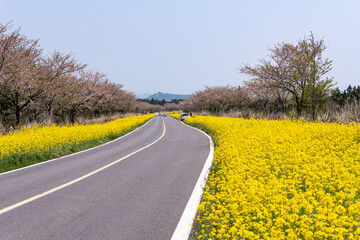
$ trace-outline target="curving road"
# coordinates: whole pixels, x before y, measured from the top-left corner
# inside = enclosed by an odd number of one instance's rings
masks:
[[[178,121],[168,117],[156,117],[144,126],[124,137],[105,145],[77,154],[16,171],[0,175],[0,240],[11,239],[73,239],[170,239],[174,231],[199,176],[205,161],[209,153],[209,142],[206,136],[199,132],[182,124]]]

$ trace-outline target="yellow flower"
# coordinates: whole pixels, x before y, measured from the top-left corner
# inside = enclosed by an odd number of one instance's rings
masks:
[[[198,209],[199,213],[197,219],[203,232],[204,239],[210,237],[218,239],[294,239],[298,238],[305,239],[323,238],[340,239],[355,239],[360,237],[360,200],[359,196],[360,182],[360,137],[360,124],[318,123],[304,121],[249,119],[201,116],[195,116],[185,120],[186,123],[206,129],[211,135],[216,146],[213,162],[203,196],[202,202]]]

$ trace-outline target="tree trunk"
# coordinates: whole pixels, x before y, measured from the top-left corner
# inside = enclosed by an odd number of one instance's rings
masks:
[[[16,127],[20,126],[21,109],[18,107],[16,107],[15,112],[15,118],[16,116],[15,125]]]
[[[315,120],[316,106],[316,104],[314,103],[312,103],[312,116],[313,122]]]
[[[297,116],[300,117],[301,113],[301,105],[299,99],[297,95],[295,95],[295,99],[297,112]]]

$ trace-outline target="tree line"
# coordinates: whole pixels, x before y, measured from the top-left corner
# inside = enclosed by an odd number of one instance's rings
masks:
[[[75,122],[80,116],[88,118],[119,112],[123,113],[136,110],[143,111],[147,106],[137,106],[136,98],[134,94],[123,89],[123,85],[110,82],[105,74],[89,69],[86,64],[79,63],[70,52],[66,54],[56,51],[46,55],[39,45],[39,40],[30,39],[21,33],[19,29],[13,30],[10,24],[0,25],[0,120],[2,125],[11,128],[31,122],[53,122],[62,123]]]
[[[327,47],[323,39],[316,40],[312,32],[310,35],[299,40],[295,43],[279,43],[269,50],[269,59],[261,59],[257,65],[253,66],[245,64],[238,69],[240,73],[250,76],[250,80],[244,81],[244,86],[240,87],[222,86],[207,87],[203,90],[195,92],[193,98],[182,101],[181,106],[184,111],[201,112],[208,112],[214,114],[226,113],[232,111],[239,112],[239,116],[246,117],[256,114],[264,117],[273,116],[277,118],[281,115],[287,115],[291,112],[295,112],[296,117],[303,117],[313,120],[337,120],[341,115],[344,120],[360,120],[360,87],[350,87],[342,92],[338,88],[334,88],[333,78],[327,76],[332,67],[332,61],[322,56]]]
[[[343,107],[347,104],[350,104],[356,102],[356,103],[360,103],[360,85],[358,86],[353,86],[349,85],[348,88],[342,91],[341,92],[339,88],[335,88],[332,92],[331,95],[331,99],[335,102],[340,106]]]
[[[151,98],[150,100],[148,99],[138,99],[138,101],[144,102],[148,103],[152,105],[157,105],[166,106],[164,105],[171,103],[178,104],[184,99],[173,99],[170,101],[168,101],[163,98],[162,100]]]
[[[193,93],[193,97],[182,101],[178,100],[173,101],[136,99],[134,93],[124,90],[122,84],[111,83],[105,74],[89,69],[87,65],[79,62],[70,53],[66,54],[56,51],[46,55],[39,45],[39,40],[30,39],[21,33],[19,29],[13,30],[10,24],[0,25],[0,124],[7,129],[18,127],[27,123],[38,122],[74,123],[80,118],[90,119],[102,116],[110,116],[116,113],[169,111],[178,110],[193,112],[207,112],[213,114],[237,112],[238,116],[249,117],[255,114],[264,117],[273,116],[277,118],[282,114],[295,113],[297,117],[304,116],[308,119],[318,119],[320,115],[335,120],[341,116],[347,115],[348,120],[360,120],[360,86],[349,86],[344,92],[334,87],[333,79],[327,76],[332,67],[332,61],[322,56],[327,47],[323,39],[316,40],[312,33],[294,43],[279,43],[269,50],[268,59],[262,59],[254,67],[244,63],[237,71],[250,77],[242,86],[211,86]]]
[[[179,104],[178,108],[186,112],[205,113],[219,115],[230,113],[237,113],[237,116],[248,118],[253,116],[254,114],[260,117],[274,118],[276,119],[283,116],[296,114],[296,106],[294,102],[291,102],[291,97],[286,103],[278,101],[276,98],[267,98],[266,96],[254,95],[249,87],[215,86],[211,86],[199,91],[195,92],[192,98],[184,100]],[[354,112],[352,117],[345,116],[344,121],[359,121],[360,115],[360,86],[350,86],[346,90],[340,91],[339,88],[331,89],[330,93],[326,98],[321,109],[316,113],[316,119],[321,116],[333,114],[330,119],[318,119],[321,120],[341,120],[335,116],[341,114],[346,114],[349,110]],[[313,120],[312,110],[304,108],[307,110],[297,117],[303,116],[310,120]]]

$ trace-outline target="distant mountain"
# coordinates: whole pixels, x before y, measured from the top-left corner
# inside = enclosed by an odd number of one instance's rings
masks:
[[[169,102],[173,100],[174,99],[186,99],[191,97],[193,95],[184,95],[174,94],[158,92],[159,93],[156,93],[147,97],[146,99],[151,100],[153,98],[155,100],[162,100],[164,99]]]

